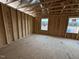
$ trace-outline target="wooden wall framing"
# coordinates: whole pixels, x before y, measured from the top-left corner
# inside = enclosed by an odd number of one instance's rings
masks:
[[[0,5],[0,47],[1,47],[6,44],[7,44],[6,36],[4,24],[2,13],[1,4]]]
[[[18,30],[18,23],[17,14],[16,9],[15,11],[12,7],[11,10],[12,23],[13,30],[14,34],[13,32],[14,40],[15,40],[19,39]]]
[[[7,39],[6,37],[7,41],[8,45],[9,44],[14,40],[13,33],[13,29],[11,17],[11,11],[9,7],[3,4],[2,5],[2,10],[4,23],[6,34]]]
[[[4,4],[0,3],[0,47],[4,46],[4,45],[12,43],[12,42],[17,40],[20,39],[27,37],[27,36],[32,34],[32,21],[33,17],[24,13],[10,7]]]
[[[48,15],[49,22],[48,27],[48,31],[42,31],[40,27],[41,27],[41,20],[42,16],[36,18],[34,22],[33,21],[34,26],[32,27],[34,27],[34,31],[32,32],[39,34],[43,34],[55,36],[59,37],[63,37],[72,39],[76,39],[77,34],[72,34],[66,33],[67,26],[68,22],[68,18],[71,17],[79,17],[79,15],[71,14],[61,14],[59,15]],[[44,16],[44,18],[45,18],[45,17]]]

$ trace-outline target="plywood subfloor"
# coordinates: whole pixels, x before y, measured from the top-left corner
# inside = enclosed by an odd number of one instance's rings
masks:
[[[17,42],[17,41],[11,44],[4,48],[1,48],[0,51],[0,59],[2,58],[3,59],[79,59],[79,41],[76,41],[62,38],[58,38],[49,36],[39,35],[33,35],[31,36],[26,39],[20,40]]]

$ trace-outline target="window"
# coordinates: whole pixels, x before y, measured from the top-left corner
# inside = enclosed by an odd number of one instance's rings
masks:
[[[41,30],[43,30],[47,31],[48,29],[48,18],[42,18],[41,21]]]
[[[79,31],[79,18],[69,18],[67,30],[67,33],[76,33],[76,35]]]

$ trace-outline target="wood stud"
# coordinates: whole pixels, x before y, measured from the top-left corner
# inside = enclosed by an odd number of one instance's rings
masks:
[[[1,3],[0,6],[0,22],[1,20],[0,27],[0,47],[3,47],[4,45],[12,43],[13,41],[17,41],[18,40],[26,37],[32,33],[30,30],[32,29],[30,27],[33,25],[31,23],[33,22],[29,22],[28,24],[28,21],[32,20],[33,17],[28,15],[27,17],[27,14],[24,13],[10,7],[6,5]]]

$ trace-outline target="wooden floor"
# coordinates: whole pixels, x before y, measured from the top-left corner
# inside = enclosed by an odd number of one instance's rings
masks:
[[[33,35],[31,36],[26,39],[20,40],[17,42],[17,41],[11,44],[6,47],[0,49],[0,59],[79,59],[79,41],[76,41],[62,38],[58,38],[49,36],[41,35]]]

